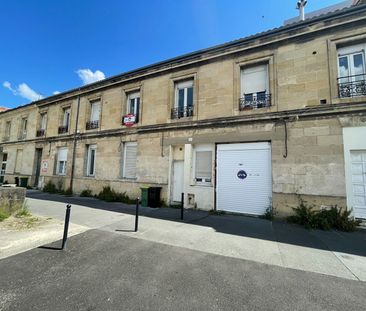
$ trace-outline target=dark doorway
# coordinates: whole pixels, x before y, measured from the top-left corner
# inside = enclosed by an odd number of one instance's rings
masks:
[[[38,187],[40,174],[41,169],[42,153],[42,148],[36,148],[35,157],[35,179],[34,186],[37,187]]]

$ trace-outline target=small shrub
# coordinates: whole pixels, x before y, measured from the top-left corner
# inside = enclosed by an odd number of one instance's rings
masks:
[[[80,197],[93,197],[92,191],[90,189],[86,189],[82,191],[81,190]]]
[[[132,204],[135,203],[135,200],[130,198],[125,192],[123,193],[121,193],[117,192],[110,188],[110,186],[105,186],[107,187],[103,187],[102,191],[97,195],[97,198],[108,202],[120,202],[128,204]]]
[[[44,185],[43,190],[44,192],[51,193],[56,193],[58,192],[56,187],[55,184],[54,184],[50,181],[49,181]]]
[[[272,206],[273,205],[271,205],[267,207],[265,212],[264,214],[260,216],[260,218],[269,220],[273,220],[275,215],[275,212]]]
[[[324,209],[319,211],[312,211],[313,207],[306,206],[305,202],[301,198],[300,202],[300,206],[296,208],[293,208],[295,215],[287,217],[287,221],[301,225],[302,225],[309,229],[314,229],[329,230],[334,229],[344,231],[355,231],[360,223],[361,221],[350,218],[351,210],[343,210],[343,208],[338,208],[337,205],[332,206],[328,209]]]

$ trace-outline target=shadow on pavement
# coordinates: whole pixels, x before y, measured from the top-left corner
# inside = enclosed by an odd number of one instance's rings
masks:
[[[165,220],[194,224],[194,225],[210,227],[222,233],[271,241],[311,248],[352,254],[362,256],[366,256],[366,230],[360,230],[351,233],[335,231],[308,230],[300,226],[291,224],[281,221],[277,221],[271,222],[267,220],[247,216],[229,215],[210,215],[207,211],[185,210],[184,215],[184,221],[180,220],[180,210],[172,208],[156,208],[140,207],[140,215],[142,216]],[[96,209],[134,215],[135,213],[135,206],[116,202],[106,202],[93,198],[88,198],[44,193],[39,191],[32,190],[27,192],[27,197],[42,200],[47,200],[83,206]],[[116,231],[130,232],[134,230],[117,230]]]

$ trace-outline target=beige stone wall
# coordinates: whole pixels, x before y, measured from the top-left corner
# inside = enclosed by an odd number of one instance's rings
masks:
[[[187,65],[179,69],[167,67],[165,71],[124,81],[81,95],[78,125],[78,136],[75,163],[74,189],[76,193],[89,188],[96,194],[106,184],[118,191],[127,193],[133,197],[138,196],[142,185],[158,185],[163,187],[163,199],[169,202],[171,189],[169,185],[172,159],[186,159],[189,167],[189,153],[185,154],[185,145],[239,142],[272,141],[273,204],[279,211],[290,210],[284,202],[294,205],[293,194],[299,194],[310,197],[316,202],[337,202],[344,203],[345,189],[342,125],[353,123],[349,116],[321,118],[291,118],[287,121],[288,135],[288,153],[285,159],[285,128],[282,121],[254,122],[258,116],[272,117],[277,112],[318,106],[321,100],[326,100],[327,106],[365,101],[365,97],[352,99],[339,99],[337,92],[337,46],[366,40],[366,25],[355,29],[351,26],[335,28],[312,34],[316,27],[308,27],[309,34],[285,41],[277,42],[256,48],[262,42],[251,43],[253,48],[246,46],[231,49],[233,53]],[[77,115],[78,99],[74,96],[51,104],[33,105],[0,114],[0,139],[3,143],[6,120],[13,121],[10,142],[1,145],[9,155],[6,176],[11,179],[19,175],[34,175],[34,157],[36,148],[43,148],[42,159],[48,161],[48,171],[40,173],[45,182],[52,180],[66,189],[70,183],[74,133]],[[272,95],[272,107],[247,111],[239,111],[238,102],[240,95],[240,68],[268,62],[270,91]],[[174,83],[185,79],[194,79],[194,117],[171,121],[170,112],[174,104]],[[124,142],[136,141],[138,145],[136,180],[124,180],[121,176],[122,155]],[[128,92],[139,90],[141,95],[139,124],[129,129],[121,125],[121,116],[126,113],[126,101]],[[200,200],[199,208],[210,209],[214,206],[214,189],[201,189],[189,183],[188,190]],[[101,116],[99,129],[86,131],[85,125],[90,116],[90,100],[101,99]],[[97,144],[96,165],[96,175],[92,177],[85,176],[86,148],[88,144]],[[59,147],[68,147],[67,174],[63,177],[55,175],[56,154]],[[71,119],[69,133],[58,135],[58,129],[62,119],[62,108],[71,106]],[[244,125],[226,123],[219,127],[216,118],[236,117],[253,116],[252,123]],[[39,125],[41,112],[48,112],[46,137],[37,139],[35,135]],[[212,119],[211,126],[204,128],[197,127],[186,130],[180,129],[178,125]],[[177,125],[177,129],[163,132],[159,130],[141,133],[136,130],[163,124],[168,126]],[[28,128],[26,140],[17,141],[22,117],[28,117]],[[20,172],[14,175],[17,148],[23,150],[23,160]],[[292,36],[297,32],[286,34]]]

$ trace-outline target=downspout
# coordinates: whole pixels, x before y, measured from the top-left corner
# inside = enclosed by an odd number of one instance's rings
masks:
[[[79,118],[80,100],[80,96],[79,94],[77,104],[77,108],[76,121],[74,135],[73,140],[73,144],[72,163],[71,169],[70,184],[69,189],[72,193],[73,191],[73,183],[75,167],[76,152],[78,133],[78,122]]]

